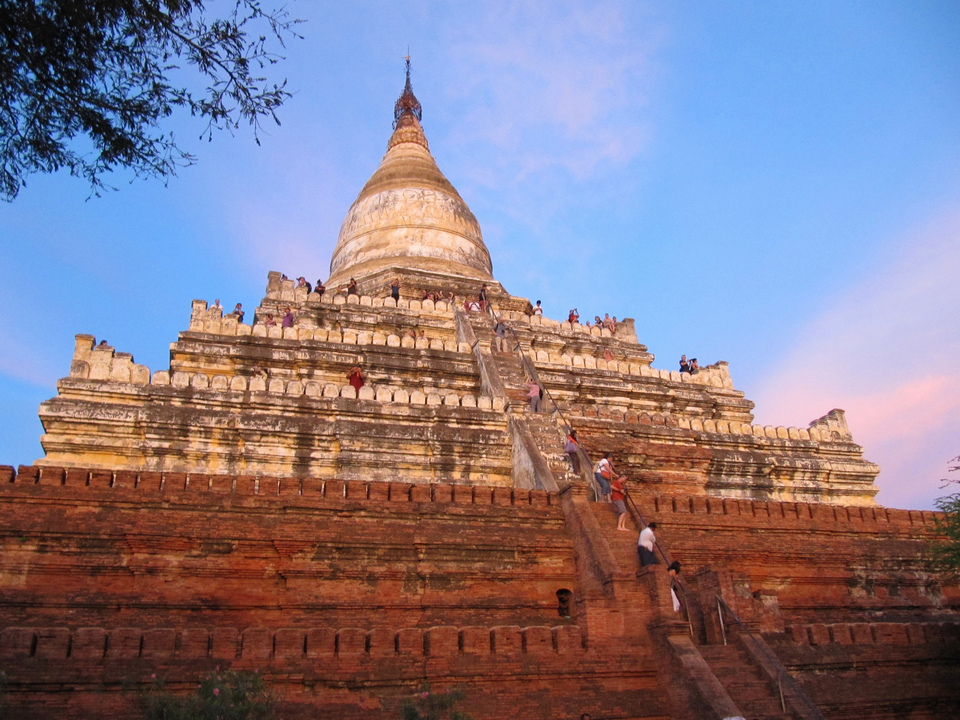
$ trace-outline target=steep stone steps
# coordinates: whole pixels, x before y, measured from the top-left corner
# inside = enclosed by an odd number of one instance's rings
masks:
[[[793,714],[782,710],[777,689],[763,677],[737,645],[704,645],[699,647],[700,653],[731,698],[748,720],[759,718],[766,720],[794,720]]]
[[[532,434],[541,454],[558,482],[578,482],[582,479],[573,473],[568,457],[564,451],[565,439],[552,412],[532,413],[529,409],[529,390],[526,382],[528,377],[519,353],[515,348],[515,339],[508,334],[507,340],[508,350],[498,351],[493,346],[493,321],[486,315],[468,315],[468,320],[477,338],[491,344],[491,358],[509,399],[509,412],[513,417],[521,419]],[[550,403],[545,397],[544,402],[545,409]]]

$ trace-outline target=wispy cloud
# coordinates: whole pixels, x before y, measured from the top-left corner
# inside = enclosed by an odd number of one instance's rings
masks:
[[[490,183],[518,182],[551,168],[564,170],[579,181],[591,177],[604,165],[629,163],[645,146],[649,133],[643,117],[651,81],[651,57],[659,43],[653,32],[637,26],[632,4],[608,3],[599,6],[549,2],[545,3],[493,3],[484,5],[484,12],[450,51],[453,67],[448,89],[451,98],[468,107],[457,133],[460,141],[469,144],[485,144],[500,152],[484,157],[504,160],[497,177],[486,177]]]
[[[899,241],[888,262],[851,287],[838,292],[829,309],[811,320],[792,346],[773,362],[757,396],[758,421],[803,425],[833,407],[844,407],[855,440],[865,448],[865,456],[881,465],[879,502],[889,505],[927,505],[939,492],[939,480],[946,472],[946,461],[960,452],[960,377],[955,369],[960,350],[960,286],[957,276],[960,265],[960,212],[944,212]]]

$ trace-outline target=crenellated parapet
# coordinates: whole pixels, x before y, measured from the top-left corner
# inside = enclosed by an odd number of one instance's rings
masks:
[[[449,626],[365,629],[361,628],[297,627],[279,628],[251,627],[183,628],[17,627],[0,627],[0,660],[89,661],[132,660],[152,661],[209,659],[224,661],[288,662],[306,660],[338,661],[341,657],[356,662],[372,663],[391,657],[418,658],[560,656],[573,660],[586,651],[580,628],[574,625],[552,626],[475,626],[459,627]]]

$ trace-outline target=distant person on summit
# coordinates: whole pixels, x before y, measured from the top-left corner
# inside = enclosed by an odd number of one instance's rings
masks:
[[[682,355],[679,362],[680,368],[679,373],[690,373],[690,364],[687,360],[686,356]]]

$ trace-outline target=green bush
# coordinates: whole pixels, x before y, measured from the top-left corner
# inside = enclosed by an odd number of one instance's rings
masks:
[[[960,576],[960,491],[938,498],[935,502],[935,506],[943,515],[935,519],[935,530],[939,537],[932,545],[934,568],[953,576]],[[960,471],[960,455],[952,460],[948,472],[954,472]],[[944,479],[944,487],[960,483],[958,479]]]
[[[271,720],[275,717],[274,700],[267,688],[262,676],[258,673],[229,671],[218,670],[204,678],[190,696],[176,696],[165,690],[163,680],[154,678],[154,685],[144,698],[144,709],[147,720]]]

